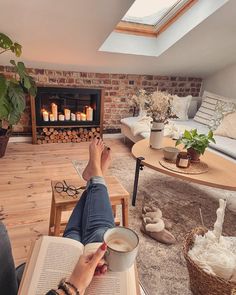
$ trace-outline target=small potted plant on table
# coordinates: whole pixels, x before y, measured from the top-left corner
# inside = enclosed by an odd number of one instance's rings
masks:
[[[191,159],[191,162],[196,162],[200,161],[200,155],[203,155],[210,142],[211,142],[215,143],[215,139],[213,137],[213,133],[211,129],[208,133],[209,134],[198,134],[197,129],[193,129],[189,131],[185,129],[183,136],[179,139],[176,142],[176,146],[180,144],[184,144],[184,149],[187,149],[187,151]]]
[[[25,95],[28,94],[35,96],[36,94],[36,84],[32,77],[28,75],[27,71],[23,62],[16,62],[13,60],[9,61],[13,67],[16,74],[14,78],[8,78],[1,74],[0,75],[0,158],[4,156],[8,141],[12,130],[12,126],[18,123],[25,108]],[[0,54],[10,51],[14,53],[18,58],[21,54],[21,45],[17,43],[12,41],[9,37],[2,33],[0,33]]]

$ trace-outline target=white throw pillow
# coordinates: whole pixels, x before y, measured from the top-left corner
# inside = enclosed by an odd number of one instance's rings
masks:
[[[218,127],[214,132],[214,135],[219,135],[224,137],[228,137],[231,138],[236,139],[236,112],[232,112],[234,113],[227,114],[223,119],[221,123]]]
[[[189,108],[192,98],[191,94],[185,97],[180,97],[176,95],[174,95],[171,103],[172,111],[178,118],[176,119],[181,120],[188,120],[188,112]]]

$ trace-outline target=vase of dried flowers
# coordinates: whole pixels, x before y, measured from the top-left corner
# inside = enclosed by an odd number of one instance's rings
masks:
[[[150,137],[149,143],[151,148],[157,149],[161,149],[163,147],[164,129],[164,123],[162,122],[157,122],[153,121],[151,128]]]
[[[146,115],[152,118],[153,123],[151,124],[150,137],[150,147],[157,149],[162,148],[163,139],[164,135],[164,124],[167,123],[169,118],[177,117],[172,113],[171,103],[172,99],[172,95],[171,95],[166,92],[156,91],[152,93],[148,93],[143,89],[139,89],[137,94],[132,96],[129,102],[132,107],[138,107],[141,113],[145,110]]]
[[[151,148],[160,149],[163,147],[164,129],[164,124],[167,123],[167,122],[169,118],[174,116],[174,114],[172,114],[171,104],[172,96],[166,92],[162,92],[158,90],[148,96],[145,102],[145,108],[147,112],[147,115],[152,117],[153,121],[151,128],[150,136],[150,140],[149,143]]]

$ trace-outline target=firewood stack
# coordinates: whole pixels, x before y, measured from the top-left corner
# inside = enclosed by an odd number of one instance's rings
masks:
[[[54,128],[52,127],[48,128],[46,127],[40,130],[39,130],[37,142],[38,144],[53,143],[66,143],[71,142],[76,143],[90,141],[96,136],[100,136],[100,129],[99,127],[85,128],[79,127],[81,128]]]

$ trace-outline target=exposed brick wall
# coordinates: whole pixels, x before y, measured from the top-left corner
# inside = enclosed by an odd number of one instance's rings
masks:
[[[129,116],[132,112],[128,104],[128,100],[131,95],[135,93],[138,89],[142,88],[150,92],[155,91],[157,88],[162,91],[167,91],[172,94],[176,94],[180,96],[185,96],[190,94],[193,96],[199,96],[202,85],[202,78],[185,77],[149,75],[118,74],[100,73],[93,73],[69,71],[62,71],[38,69],[29,69],[29,73],[34,77],[38,85],[43,86],[61,86],[99,88],[105,88],[104,115],[104,131],[120,131],[120,119]],[[14,128],[15,132],[31,133],[30,110],[29,101],[27,101],[27,106],[25,112],[19,124]],[[0,66],[0,72],[9,77],[13,76],[12,67],[6,67]]]

